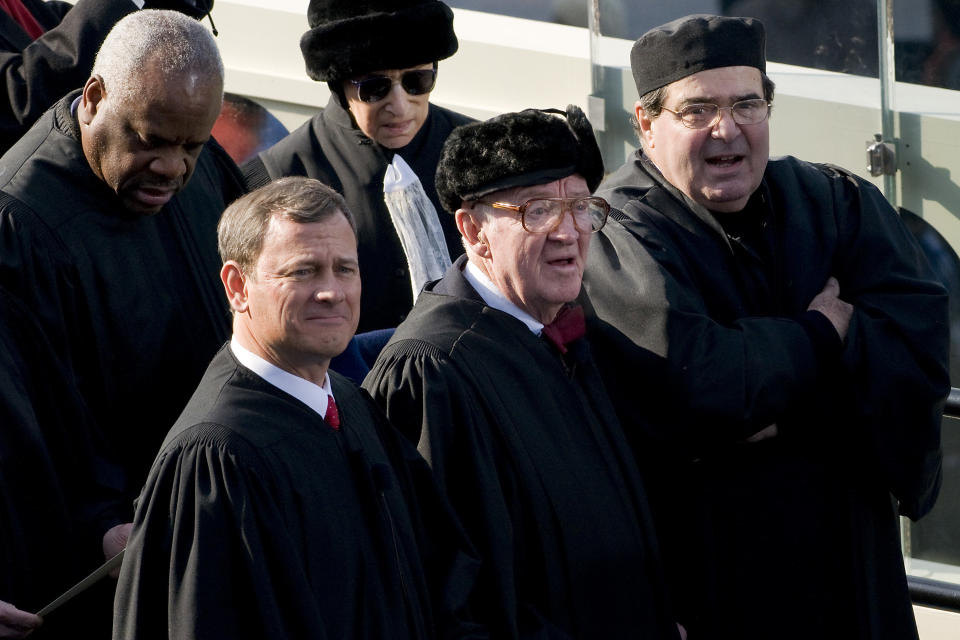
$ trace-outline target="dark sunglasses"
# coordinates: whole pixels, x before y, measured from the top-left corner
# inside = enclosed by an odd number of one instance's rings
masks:
[[[363,102],[368,103],[378,102],[386,97],[392,89],[394,82],[390,77],[382,76],[371,76],[360,80],[350,80],[351,83],[357,87],[359,99]],[[409,95],[422,95],[431,92],[435,86],[437,69],[424,69],[406,71],[401,76],[399,83]]]

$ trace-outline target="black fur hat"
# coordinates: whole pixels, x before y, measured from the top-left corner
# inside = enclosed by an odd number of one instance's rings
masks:
[[[640,96],[700,71],[727,66],[752,66],[765,73],[765,31],[762,23],[754,18],[730,17],[702,14],[686,16],[647,31],[633,45],[630,56],[633,75]]]
[[[448,58],[458,50],[458,43],[453,27],[453,12],[447,5],[437,0],[309,0],[308,21],[311,29],[302,36],[300,44],[309,77],[318,81],[337,81],[376,70],[407,68]]]
[[[576,173],[585,179],[591,192],[599,186],[604,174],[602,158],[592,127],[581,109],[570,104],[565,112],[555,109],[538,110],[532,109],[500,115],[483,122],[472,123],[455,128],[445,142],[437,168],[435,184],[443,206],[450,212],[455,212],[464,200],[474,200],[496,191],[515,187],[542,184],[561,179]]]

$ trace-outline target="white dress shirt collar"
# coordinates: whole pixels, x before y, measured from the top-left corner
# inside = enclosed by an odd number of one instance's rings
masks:
[[[523,322],[534,334],[539,336],[544,325],[531,315],[507,299],[491,280],[475,265],[468,260],[462,274],[468,282],[473,287],[488,306],[508,314]]]
[[[326,414],[328,399],[332,394],[329,375],[325,375],[323,386],[319,386],[305,379],[290,373],[282,369],[251,352],[238,343],[235,339],[231,339],[230,348],[239,362],[269,383],[299,400],[311,408],[323,418]]]

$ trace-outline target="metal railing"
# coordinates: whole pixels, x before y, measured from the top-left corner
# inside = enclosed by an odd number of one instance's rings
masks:
[[[907,576],[908,584],[911,601],[916,605],[960,613],[960,585],[931,579],[913,576]],[[960,419],[960,389],[952,387],[944,409],[944,416],[947,417]]]

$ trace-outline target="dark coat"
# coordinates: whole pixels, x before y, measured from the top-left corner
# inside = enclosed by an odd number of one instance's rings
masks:
[[[410,314],[386,346],[364,383],[402,433],[418,444],[482,558],[480,598],[494,638],[675,638],[676,628],[667,607],[644,489],[593,360],[587,338],[572,343],[566,360],[516,318],[486,306],[462,276],[463,257],[439,281],[426,287]]]
[[[942,403],[949,390],[947,299],[915,241],[876,187],[840,169],[786,158],[769,161],[763,181],[744,211],[725,228],[714,215],[684,197],[639,153],[605,181],[598,193],[622,210],[592,242],[585,284],[598,313],[644,348],[667,358],[667,393],[669,422],[660,433],[671,455],[644,455],[657,493],[652,499],[676,592],[695,637],[779,637],[910,638],[916,635],[900,553],[894,495],[901,513],[915,519],[930,511],[939,490],[941,462],[939,431]],[[806,309],[831,275],[839,280],[841,297],[855,308],[844,345],[822,315]],[[760,443],[743,443],[746,437],[775,423],[780,435]],[[623,415],[628,416],[636,407],[636,390],[618,393]],[[628,355],[621,363],[623,372],[631,366]]]
[[[0,495],[0,599],[27,611],[38,611],[104,562],[101,537],[120,511],[119,496],[98,486],[95,434],[90,416],[72,381],[72,375],[57,356],[30,311],[12,295],[0,287]],[[34,638],[72,638],[80,627],[92,635],[109,635],[112,598],[112,584],[88,591],[48,616]]]
[[[335,431],[312,409],[241,365],[227,345],[215,357],[187,407],[165,440],[140,499],[117,590],[114,638],[129,640],[140,638],[322,639],[359,638],[387,640],[484,637],[480,628],[457,619],[476,575],[477,559],[461,553],[459,528],[442,508],[426,464],[389,424],[365,392],[331,371],[331,382],[341,421]]]
[[[302,175],[318,179],[342,193],[357,222],[358,252],[363,288],[359,332],[395,327],[405,318],[413,303],[406,259],[383,198],[383,180],[394,153],[399,153],[417,175],[437,212],[452,261],[464,252],[453,215],[441,208],[434,184],[434,175],[444,141],[455,127],[473,121],[468,117],[431,104],[428,117],[414,139],[403,149],[389,150],[378,145],[356,128],[348,111],[342,107],[334,94],[323,111],[285,138],[244,165],[243,170],[251,189],[261,186],[270,180],[289,175]]]
[[[0,156],[12,146],[47,109],[68,92],[83,86],[91,71],[95,56],[104,38],[117,21],[136,10],[136,5],[130,0],[78,0],[75,5],[61,1],[23,0],[25,6],[47,32],[35,41],[4,11],[0,11],[0,75],[3,79],[4,96],[0,103]]]
[[[59,101],[0,161],[0,282],[28,304],[59,356],[64,360],[107,443],[109,456],[120,464],[128,475],[116,481],[131,503],[139,491],[160,442],[193,391],[209,360],[230,333],[230,317],[219,277],[220,261],[216,246],[216,224],[225,206],[243,192],[242,177],[226,153],[211,140],[201,153],[188,185],[155,216],[131,217],[118,198],[91,170],[81,148],[78,124],[69,107],[76,92]]]

